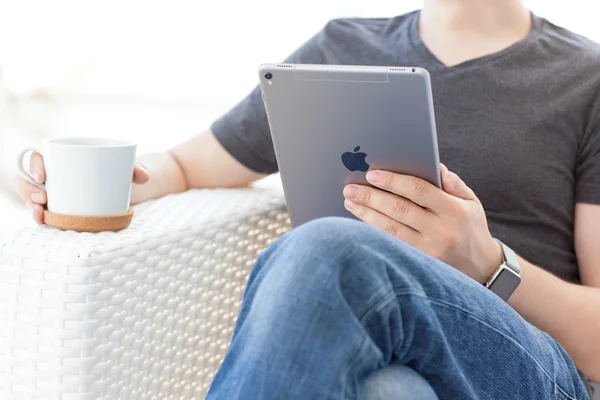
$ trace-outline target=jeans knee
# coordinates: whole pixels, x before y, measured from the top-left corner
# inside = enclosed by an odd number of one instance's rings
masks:
[[[313,249],[322,249],[333,253],[337,248],[350,245],[362,236],[371,235],[370,228],[365,224],[359,221],[348,218],[334,217],[325,217],[308,222],[293,230],[290,234],[296,243],[300,243]]]
[[[304,301],[308,293],[314,298],[325,298],[333,290],[355,298],[357,293],[364,290],[374,293],[387,294],[392,291],[391,277],[404,286],[420,286],[418,275],[420,269],[417,250],[386,234],[362,222],[346,218],[331,217],[314,220],[295,229],[279,240],[262,255],[251,278],[252,285],[255,281],[263,287],[262,294]]]
[[[292,251],[304,250],[307,255],[317,258],[326,258],[330,263],[335,264],[354,262],[359,259],[362,263],[369,260],[369,264],[393,264],[400,268],[406,265],[413,264],[418,263],[417,259],[422,258],[424,254],[398,239],[363,222],[349,218],[331,217],[326,217],[309,222],[295,229],[289,233],[289,241],[283,245]],[[412,270],[415,266],[411,265]]]
[[[273,245],[261,258],[258,264],[270,264],[270,267],[286,271],[279,275],[320,274],[325,278],[334,275],[338,278],[352,270],[363,268],[373,273],[385,273],[385,269],[391,265],[401,269],[405,266],[408,274],[415,270],[415,258],[419,252],[415,249],[395,238],[360,221],[347,218],[333,217],[328,217],[315,220],[302,225],[286,235]]]
[[[343,257],[350,250],[355,253],[361,253],[378,251],[382,252],[393,247],[396,253],[401,252],[405,249],[409,249],[409,246],[379,230],[374,228],[363,222],[354,219],[338,217],[325,217],[306,223],[295,229],[288,234],[290,240],[287,244],[297,248],[309,249],[314,254],[326,255],[332,258]]]
[[[258,264],[277,264],[270,267],[283,268],[291,268],[292,263],[296,272],[303,267],[303,264],[320,265],[334,265],[339,264],[340,260],[346,258],[351,251],[355,252],[359,239],[372,234],[374,230],[363,223],[349,218],[327,217],[308,222],[293,230],[278,240],[259,257]]]
[[[259,259],[251,277],[251,282],[257,281],[262,286],[268,286],[272,295],[275,290],[288,299],[291,294],[297,293],[296,299],[305,297],[304,293],[309,293],[313,296],[319,296],[330,289],[333,284],[340,280],[340,275],[357,261],[356,247],[360,237],[372,234],[371,229],[364,223],[346,218],[329,217],[311,221],[295,229],[274,243]]]

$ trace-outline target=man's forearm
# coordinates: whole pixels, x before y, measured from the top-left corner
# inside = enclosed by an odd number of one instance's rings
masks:
[[[209,130],[188,140],[170,150],[171,156],[176,160],[186,179],[188,188],[206,188],[243,186],[264,176],[249,169],[236,160],[219,142],[213,133]]]
[[[147,169],[151,179],[147,184],[140,186],[134,186],[132,193],[132,203],[134,204],[173,193],[177,193],[190,189],[243,186],[264,176],[249,169],[241,164],[222,147],[211,131],[207,131],[186,141],[166,152],[141,156],[137,161]]]
[[[522,282],[509,301],[510,305],[526,319],[535,326],[548,333],[562,345],[573,359],[577,367],[591,379],[600,382],[600,289],[567,283],[521,258]]]

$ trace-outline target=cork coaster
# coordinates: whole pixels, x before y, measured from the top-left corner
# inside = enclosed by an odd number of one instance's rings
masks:
[[[49,226],[63,230],[71,230],[79,232],[91,232],[118,231],[124,229],[130,225],[134,213],[133,209],[129,209],[127,213],[113,216],[74,216],[59,214],[44,210],[44,222]]]

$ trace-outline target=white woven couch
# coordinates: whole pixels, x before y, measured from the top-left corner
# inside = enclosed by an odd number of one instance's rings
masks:
[[[81,234],[40,227],[0,234],[0,400],[19,400],[38,399],[69,400],[202,399],[228,347],[247,276],[258,254],[289,227],[281,191],[267,189],[192,191],[136,206],[134,221],[129,228],[117,233]]]
[[[26,400],[31,399],[72,400],[199,399],[203,398],[228,346],[247,277],[258,254],[289,228],[281,190],[267,188],[191,191],[136,206],[134,221],[128,229],[117,233],[81,234],[40,227],[0,234],[0,400]]]

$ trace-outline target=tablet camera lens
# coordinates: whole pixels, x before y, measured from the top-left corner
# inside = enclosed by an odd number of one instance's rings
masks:
[[[270,73],[266,73],[265,76],[266,79],[269,80],[272,78],[272,74]]]
[[[412,70],[413,73],[417,71],[416,70],[414,67]]]

